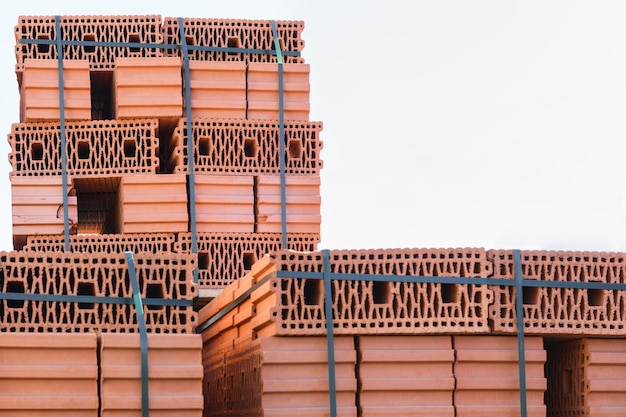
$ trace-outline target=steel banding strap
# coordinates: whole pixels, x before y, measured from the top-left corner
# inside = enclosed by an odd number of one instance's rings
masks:
[[[193,125],[191,102],[191,92],[190,83],[191,81],[190,72],[188,50],[185,33],[183,18],[179,16],[178,21],[180,29],[181,42],[183,55],[185,93],[185,115],[187,127],[187,146],[189,178],[189,210],[191,235],[192,253],[197,255],[198,251],[197,236],[195,186],[195,159],[194,148]],[[198,284],[198,266],[193,270],[194,283]]]
[[[276,27],[275,21],[271,19],[271,23],[278,66],[278,93],[279,115],[279,153],[280,190],[281,206],[281,249],[287,249],[287,230],[286,197],[285,159],[285,137],[284,114],[284,95],[283,72],[283,62],[281,49]]]
[[[125,252],[128,265],[129,276],[133,292],[134,306],[135,304],[138,325],[140,333],[141,367],[141,377],[142,417],[149,417],[149,389],[148,384],[149,380],[148,369],[148,345],[147,332],[141,295],[135,269],[133,254],[132,252]]]
[[[55,41],[57,53],[58,73],[59,105],[60,134],[61,144],[61,160],[63,204],[64,240],[64,248],[66,252],[71,252],[69,228],[69,213],[68,192],[67,163],[66,138],[65,126],[64,91],[63,56],[63,46],[61,40],[62,36],[61,32],[60,15],[55,16],[55,26],[56,32]]]
[[[520,407],[521,417],[527,417],[526,373],[525,354],[524,325],[523,294],[523,280],[520,250],[513,250],[514,259],[515,285],[516,297],[515,302],[516,306],[517,326],[518,354],[519,376],[520,400]]]
[[[324,297],[326,324],[328,363],[329,389],[330,405],[330,417],[337,417],[336,388],[336,382],[334,340],[333,307],[331,273],[330,256],[328,250],[322,250],[323,260],[324,282]]]
[[[72,303],[101,304],[119,304],[130,305],[135,303],[134,298],[123,297],[101,296],[79,295],[48,294],[34,293],[7,292],[0,292],[0,300],[33,301]],[[157,306],[184,307],[193,307],[193,300],[168,299],[152,298],[142,298],[142,305]]]

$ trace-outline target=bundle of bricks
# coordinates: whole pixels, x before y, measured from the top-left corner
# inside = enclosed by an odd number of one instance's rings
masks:
[[[419,415],[424,416],[614,416],[626,413],[626,374],[622,366],[626,360],[626,313],[623,307],[626,294],[626,255],[617,253],[525,251],[516,263],[514,251],[470,249],[424,250],[339,250],[305,253],[278,251],[256,263],[248,274],[231,285],[198,313],[203,345],[205,416],[219,416],[229,412],[244,415],[323,415],[334,409],[339,416]],[[523,311],[523,328],[518,329],[517,311]],[[517,309],[517,289],[521,289],[521,309]]]

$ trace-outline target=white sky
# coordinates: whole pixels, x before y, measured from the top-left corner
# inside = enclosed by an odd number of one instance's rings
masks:
[[[11,123],[19,121],[19,96],[14,71],[14,28],[19,15],[156,14],[163,16],[305,20],[303,57],[311,66],[311,120],[323,121],[322,220],[322,248],[465,247],[626,251],[626,170],[623,163],[626,151],[626,1],[529,0],[521,1],[484,0],[358,1],[323,0],[309,1],[215,1],[113,0],[105,1],[33,1],[4,3],[0,21],[0,79],[2,95],[0,125],[8,135]],[[9,167],[7,156],[0,159],[0,251],[12,249]],[[9,155],[8,143],[1,140],[0,154]]]

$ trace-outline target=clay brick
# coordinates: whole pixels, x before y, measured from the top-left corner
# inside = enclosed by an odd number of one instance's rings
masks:
[[[286,227],[288,233],[307,233],[320,234],[321,210],[320,181],[319,176],[300,176],[290,175],[285,177],[286,201]],[[282,233],[280,176],[274,175],[272,176],[259,176],[257,190],[258,195],[257,206],[257,231],[264,233]]]
[[[44,334],[22,333],[4,333],[0,339],[0,416],[51,416],[94,417],[98,415],[98,369],[96,353],[96,334]]]
[[[177,122],[182,115],[182,88],[181,65],[180,59],[175,57],[162,57],[158,58],[120,58],[116,59],[113,79],[114,83],[114,110],[115,118],[124,119],[142,117],[158,117],[167,120],[172,119]]]
[[[274,50],[274,40],[270,20],[215,19],[207,18],[184,18],[183,23],[188,45],[224,48],[240,48],[264,50]],[[189,59],[200,61],[234,61],[257,62],[276,62],[276,55],[232,52],[189,50]],[[281,21],[275,21],[280,44],[283,51],[301,52],[304,47],[304,42],[301,38],[301,34],[304,28],[304,21]],[[181,45],[178,18],[166,17],[163,24],[164,41],[168,44]],[[304,63],[303,57],[283,55],[284,62],[291,63]],[[181,52],[178,48],[168,51],[176,56],[181,56]]]
[[[154,253],[163,252],[172,252],[176,238],[175,234],[159,233],[148,234],[117,234],[95,235],[74,235],[70,236],[70,248],[72,252],[103,254],[116,254],[128,251],[135,253],[144,252]],[[61,252],[65,251],[64,237],[60,235],[43,235],[39,236],[29,236],[23,250],[30,252]]]
[[[64,234],[62,176],[28,177],[11,176],[12,221],[13,227],[13,239],[15,248],[21,248],[26,242],[28,236],[44,234]],[[74,226],[78,223],[77,196],[68,195],[69,220],[70,226],[75,230]],[[68,182],[68,194],[72,184]]]
[[[178,174],[164,175],[127,175],[122,178],[118,196],[119,200],[120,214],[116,229],[121,233],[161,233],[184,232],[188,231],[187,193],[186,176]]]
[[[626,314],[621,307],[626,296],[626,291],[562,288],[525,288],[523,298],[525,334],[552,334],[556,331],[561,334],[598,335],[626,335]],[[531,280],[544,281],[626,283],[626,256],[620,253],[544,251],[523,251],[521,254],[523,278]],[[495,332],[512,333],[517,331],[515,304],[515,287],[493,287],[495,292],[494,303],[489,309]],[[488,251],[494,265],[494,278],[514,278],[513,269],[513,251],[494,251]]]
[[[191,104],[193,118],[217,118],[246,119],[246,67],[245,62],[189,61]]]
[[[61,38],[66,41],[85,41],[131,43],[146,43],[157,44],[162,43],[163,39],[161,33],[161,16],[155,15],[135,16],[60,16]],[[37,59],[56,60],[57,54],[56,45],[19,44],[20,39],[56,40],[55,16],[20,16],[15,28],[16,50],[16,71],[19,77],[24,68],[24,61],[29,58]],[[69,45],[63,47],[63,60],[80,59],[88,60],[92,70],[112,70],[117,57],[162,57],[162,50],[153,48],[139,48],[132,46],[89,46]]]
[[[224,288],[248,273],[256,262],[264,255],[281,249],[282,234],[273,233],[197,233],[199,288]],[[320,236],[316,234],[287,234],[287,249],[305,252],[315,251],[320,240]],[[178,233],[175,245],[175,252],[191,253],[191,233]]]
[[[250,176],[200,175],[196,175],[195,180],[196,227],[198,232],[254,232],[255,215],[254,210],[254,178]]]
[[[124,254],[101,254],[46,252],[6,252],[0,254],[0,292],[7,293],[74,295],[133,298],[132,286],[128,277],[126,260]],[[41,332],[90,332],[95,329],[106,332],[138,332],[135,308],[133,304],[93,303],[76,303],[68,301],[0,300],[0,331]],[[192,272],[196,265],[196,256],[169,253],[149,254],[135,254],[135,266],[142,298],[192,300],[197,294]],[[196,324],[197,316],[190,306],[157,306],[145,304],[145,315],[148,331],[156,333],[190,333]]]
[[[205,385],[209,388],[205,395],[205,415],[219,415],[226,412],[243,415],[290,416],[311,416],[329,415],[328,352],[325,338],[298,337],[284,338],[276,337],[238,343],[233,350],[225,351],[225,359],[224,374],[220,375],[216,371],[220,367],[205,368]],[[355,396],[357,388],[354,370],[356,361],[353,339],[348,337],[337,337],[335,341],[335,361],[338,416],[356,416]]]
[[[248,105],[247,118],[253,120],[264,119],[279,120],[279,102],[278,65],[269,63],[248,63],[247,96]],[[283,114],[284,120],[300,120],[305,121],[309,119],[310,104],[309,97],[310,90],[309,77],[309,64],[283,64]]]
[[[69,175],[97,177],[145,173],[156,173],[159,163],[158,156],[159,142],[157,134],[158,130],[158,121],[154,119],[142,120],[69,122],[65,124],[67,165],[65,170]],[[60,127],[59,123],[24,123],[13,124],[8,139],[11,149],[9,157],[12,167],[12,176],[40,176],[61,175],[62,171]]]
[[[375,416],[456,416],[452,401],[455,382],[452,371],[454,353],[450,336],[377,336],[359,336],[357,344],[358,357],[357,374],[359,385],[359,405],[362,417]]]
[[[626,339],[599,339],[586,338],[547,344],[548,359],[546,370],[548,385],[546,400],[549,416],[588,416],[611,417],[622,416],[626,411],[626,352]]]
[[[453,344],[455,352],[454,374],[456,381],[454,400],[457,416],[489,416],[519,415],[520,411],[519,372],[517,342],[517,337],[480,335],[482,336],[453,336]],[[525,337],[526,397],[528,416],[546,416],[544,396],[547,386],[544,370],[546,355],[541,337]]]
[[[24,68],[21,85],[20,118],[21,122],[50,121],[60,121],[60,108],[58,64],[56,60],[34,59],[26,59],[24,63]],[[63,62],[64,106],[64,114],[65,120],[91,120],[91,105],[89,65],[88,60],[68,60]]]
[[[148,335],[149,412],[151,416],[202,416],[203,399],[202,394],[202,381],[203,369],[201,365],[202,346],[200,335]],[[101,416],[141,416],[141,371],[140,340],[139,335],[117,334],[102,334],[100,351],[101,371],[100,389],[101,395]]]
[[[256,121],[252,120],[193,119],[194,149],[195,153],[194,166],[195,172],[211,174],[248,174],[252,175],[269,174],[278,174],[280,170],[280,126],[277,120]],[[285,148],[285,173],[292,175],[319,175],[323,165],[320,155],[323,145],[320,136],[323,126],[321,122],[309,122],[287,121],[284,126]],[[186,118],[181,120],[173,135],[175,147],[169,167],[174,171],[188,173],[187,128]]]

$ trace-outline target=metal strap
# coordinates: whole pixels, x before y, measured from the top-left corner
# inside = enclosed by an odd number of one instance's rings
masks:
[[[526,380],[525,346],[523,300],[523,281],[521,259],[520,250],[513,250],[514,260],[516,300],[517,331],[518,349],[519,381],[520,393],[520,407],[521,417],[527,417],[527,403]]]
[[[330,417],[337,417],[336,382],[334,344],[333,306],[330,257],[328,249],[321,252],[323,256],[324,284],[324,297],[326,324],[327,342],[328,364],[329,389],[330,405]]]

